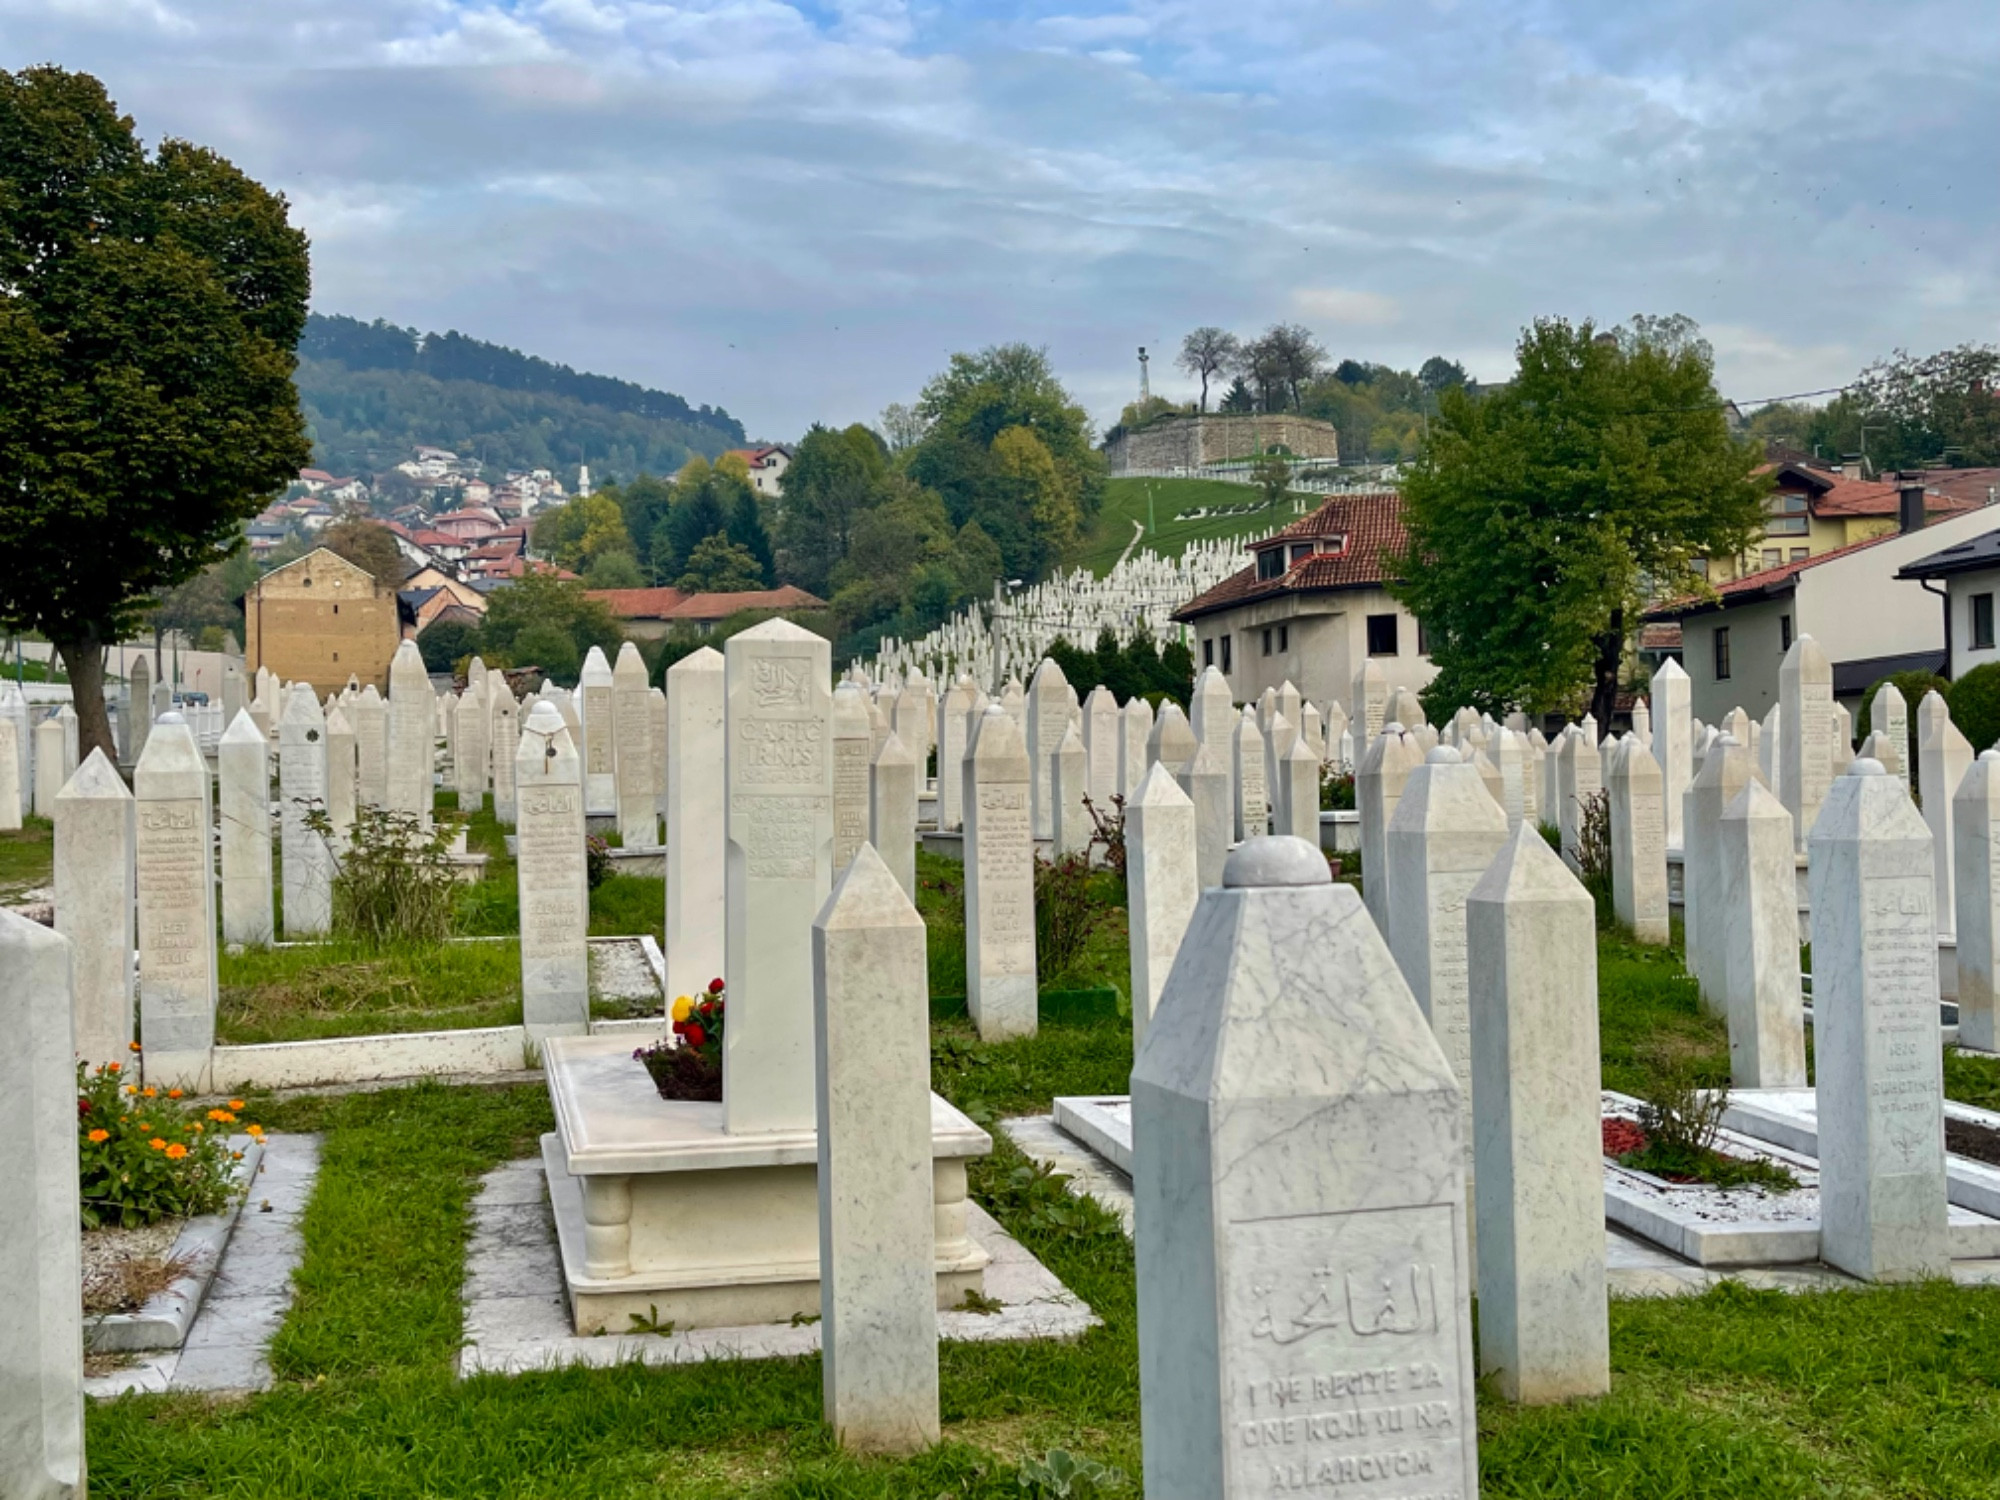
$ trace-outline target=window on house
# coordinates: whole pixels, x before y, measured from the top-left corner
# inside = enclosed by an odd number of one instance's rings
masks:
[[[1289,653],[1289,626],[1279,626],[1278,631],[1278,649],[1280,653]]]
[[[1714,676],[1717,681],[1728,680],[1731,674],[1730,661],[1729,627],[1719,627],[1713,631]]]
[[[1225,635],[1220,638],[1221,670],[1226,674],[1232,670],[1232,646],[1233,636]]]
[[[1366,621],[1368,652],[1370,656],[1394,656],[1398,654],[1398,616],[1391,614],[1369,615]]]
[[[332,607],[333,614],[337,616],[339,612],[339,606],[336,602]]]
[[[1429,650],[1427,624],[1420,618],[1416,622],[1417,636],[1417,651],[1420,656],[1429,656]]]
[[[1295,565],[1313,555],[1313,543],[1293,544],[1290,549],[1290,564]]]
[[[1214,638],[1203,639],[1202,645],[1203,653],[1203,666],[1208,667],[1214,665]]]
[[[1809,534],[1809,518],[1803,515],[1796,516],[1767,516],[1766,534],[1772,536],[1803,536]]]
[[[1994,615],[1994,595],[1989,592],[1972,595],[1970,601],[1971,645],[1973,649],[1991,649],[1995,644]]]
[[[1268,628],[1261,631],[1261,640],[1262,654],[1267,657],[1272,655],[1273,647],[1272,640],[1273,632]]]
[[[339,657],[338,652],[334,651],[332,654],[332,660],[338,663]]]
[[[1257,575],[1260,580],[1269,580],[1279,578],[1285,570],[1283,547],[1272,547],[1258,552],[1257,563]]]
[[[1764,548],[1761,554],[1762,567],[1767,568],[1773,568],[1781,565],[1783,561],[1783,553],[1781,548]]]
[[[1781,651],[1788,651],[1793,639],[1792,617],[1788,614],[1780,616]]]
[[[1690,568],[1694,575],[1705,580],[1709,577],[1709,562],[1707,558],[1693,560],[1690,564]]]
[[[1810,557],[1810,550],[1806,547],[1792,547],[1790,551],[1789,560],[1794,563],[1804,562]]]

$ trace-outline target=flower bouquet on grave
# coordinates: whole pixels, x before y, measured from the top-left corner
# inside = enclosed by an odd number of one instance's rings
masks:
[[[673,1002],[671,1035],[634,1052],[633,1057],[645,1067],[662,1099],[719,1102],[722,1098],[722,1042],[725,1008],[725,982],[718,977],[698,996],[680,996]]]
[[[185,1092],[130,1081],[121,1063],[111,1062],[92,1068],[81,1061],[76,1065],[81,1217],[84,1228],[133,1227],[214,1212],[225,1206],[234,1190],[233,1162],[241,1155],[229,1145],[232,1126],[261,1142],[262,1126],[240,1123],[245,1101],[231,1098],[226,1106],[199,1110],[183,1103]],[[141,1049],[136,1042],[127,1045],[136,1056]]]

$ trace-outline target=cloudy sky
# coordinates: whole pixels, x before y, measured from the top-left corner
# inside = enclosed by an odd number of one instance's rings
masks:
[[[1488,379],[1506,375],[1518,326],[1543,312],[1616,321],[1637,311],[1690,313],[1716,343],[1724,391],[1743,400],[1837,384],[1877,354],[2000,337],[2000,17],[1992,0],[1137,0],[1104,4],[781,0],[0,0],[0,67],[45,60],[98,73],[150,142],[171,133],[210,144],[288,196],[313,241],[317,309],[471,334],[726,406],[757,436],[794,437],[808,422],[864,420],[915,391],[951,351],[1016,338],[1041,344],[1102,423],[1136,392],[1136,346],[1155,349],[1155,389],[1180,393],[1169,355],[1189,326],[1305,321],[1335,354],[1410,365],[1441,351]]]

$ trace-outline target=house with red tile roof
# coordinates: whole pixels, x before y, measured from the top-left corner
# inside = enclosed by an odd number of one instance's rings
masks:
[[[1707,559],[1708,579],[1713,584],[1816,557],[1899,529],[1899,482],[1871,481],[1794,458],[1765,465],[1762,471],[1773,478],[1762,536],[1740,556]],[[1923,477],[1928,521],[1938,520],[1989,504],[1983,492],[1944,479],[1954,471],[1931,471]]]
[[[768,445],[760,447],[730,450],[728,456],[740,457],[748,467],[750,484],[760,494],[774,496],[780,493],[783,475],[789,465],[792,456],[789,448],[779,445]]]
[[[1171,618],[1192,628],[1197,667],[1216,666],[1225,674],[1237,702],[1251,701],[1288,680],[1314,703],[1351,699],[1353,680],[1367,660],[1380,665],[1388,686],[1422,690],[1436,674],[1425,650],[1422,626],[1386,589],[1393,575],[1387,561],[1406,544],[1400,495],[1384,492],[1334,495],[1312,513],[1250,546],[1252,564],[1184,605]]]
[[[1903,486],[1903,514],[1888,517],[1889,527],[1836,548],[1737,576],[1713,586],[1703,595],[1668,601],[1646,612],[1646,624],[1677,624],[1681,632],[1681,662],[1690,679],[1693,716],[1713,724],[1739,705],[1759,720],[1778,699],[1780,664],[1793,639],[1812,634],[1833,665],[1835,697],[1855,712],[1870,686],[1891,672],[1947,668],[1943,601],[1916,578],[1897,576],[1906,566],[1993,529],[1997,517],[1985,507],[1947,510],[1931,525],[1924,519],[1940,513],[1926,483],[1917,479]]]
[[[724,593],[705,592],[689,595],[674,587],[590,591],[590,597],[606,602],[624,623],[629,634],[640,639],[660,639],[679,626],[690,626],[705,635],[724,619],[747,610],[774,611],[807,611],[827,609],[827,602],[796,586],[784,585],[775,589]]]

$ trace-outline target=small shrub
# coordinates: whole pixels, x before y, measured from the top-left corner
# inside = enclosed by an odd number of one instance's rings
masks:
[[[79,1062],[77,1072],[82,1223],[85,1228],[142,1226],[162,1220],[211,1213],[223,1208],[232,1193],[231,1167],[238,1154],[229,1145],[229,1129],[238,1125],[243,1102],[231,1099],[226,1107],[199,1111],[181,1103],[182,1090],[162,1090],[127,1080],[122,1065],[113,1062],[92,1069]],[[261,1138],[261,1126],[242,1125],[243,1132]]]
[[[1775,1163],[1726,1155],[1714,1149],[1730,1094],[1727,1083],[1703,1090],[1694,1061],[1685,1054],[1657,1046],[1646,1053],[1650,1079],[1643,1091],[1638,1126],[1644,1141],[1616,1156],[1622,1165],[1672,1179],[1699,1181],[1720,1188],[1759,1186],[1780,1191],[1794,1190],[1799,1184],[1790,1172]]]
[[[377,947],[399,942],[436,943],[452,935],[459,885],[449,854],[459,821],[439,816],[427,833],[415,814],[366,805],[358,807],[332,888],[332,927],[334,935]],[[332,842],[334,830],[323,805],[310,805],[304,822],[315,834]]]
[[[588,835],[585,840],[587,885],[592,892],[600,888],[611,873],[610,846],[608,840],[601,835]]]
[[[1042,1458],[1028,1457],[1023,1460],[1017,1472],[1017,1482],[1020,1488],[1039,1496],[1055,1497],[1059,1500],[1111,1493],[1124,1489],[1128,1481],[1122,1471],[1086,1457],[1078,1457],[1058,1448],[1049,1450]]]
[[[1947,695],[1948,706],[1954,723],[1977,751],[1994,745],[2000,738],[2000,663],[1988,663],[1971,670],[1952,684]]]
[[[1918,726],[1918,708],[1924,696],[1934,690],[1949,696],[1952,685],[1936,673],[1912,671],[1892,674],[1869,685],[1862,698],[1861,708],[1855,722],[1855,742],[1857,746],[1864,743],[1874,728],[1871,718],[1875,695],[1884,682],[1895,685],[1905,700],[1907,711],[1907,742],[1904,747],[1905,763],[1915,773]]]
[[[1115,792],[1110,799],[1110,812],[1103,811],[1086,794],[1084,804],[1093,821],[1093,833],[1087,851],[1101,848],[1104,852],[1102,863],[1122,880],[1126,877],[1125,811],[1126,799]]]
[[[1598,926],[1609,929],[1615,922],[1612,882],[1612,863],[1608,792],[1601,791],[1580,799],[1576,859],[1581,882],[1596,902]]]
[[[1355,779],[1352,773],[1338,768],[1331,762],[1322,765],[1320,779],[1320,811],[1354,811],[1356,807]]]
[[[1548,846],[1558,854],[1562,853],[1560,828],[1556,825],[1546,822],[1538,822],[1537,831]]]
[[[1035,912],[1038,981],[1046,983],[1068,971],[1081,956],[1096,923],[1099,910],[1089,897],[1090,864],[1087,851],[1062,856],[1054,861],[1035,860],[1033,897]]]

